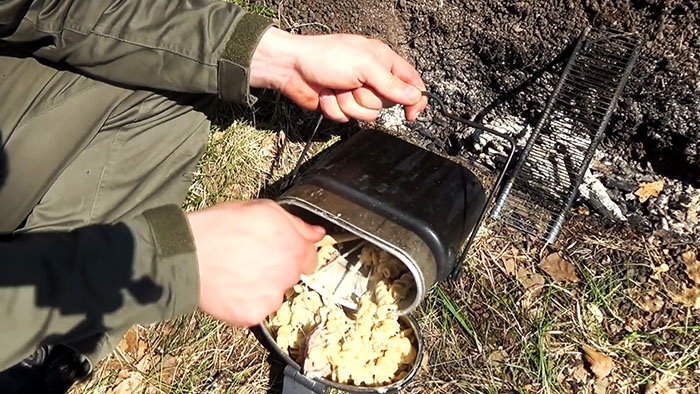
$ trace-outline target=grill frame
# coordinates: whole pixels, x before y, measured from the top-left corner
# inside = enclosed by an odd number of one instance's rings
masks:
[[[612,28],[598,28],[588,26],[581,34],[527,142],[504,184],[491,212],[491,216],[523,232],[537,237],[549,244],[554,242],[562,228],[566,213],[575,200],[580,185],[598,147],[639,54],[642,41],[639,36]]]

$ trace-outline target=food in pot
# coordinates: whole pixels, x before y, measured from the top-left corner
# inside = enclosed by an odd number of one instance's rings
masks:
[[[361,386],[381,386],[390,384],[404,378],[415,362],[417,354],[414,335],[411,329],[402,325],[397,315],[398,303],[406,297],[414,284],[413,277],[401,262],[392,255],[373,246],[366,245],[359,255],[359,261],[371,269],[370,282],[375,285],[359,298],[357,311],[347,314],[342,308],[301,284],[297,285],[286,294],[285,301],[279,310],[268,318],[268,326],[279,347],[303,367],[305,376],[326,378],[342,384]],[[335,255],[325,250],[326,255]]]

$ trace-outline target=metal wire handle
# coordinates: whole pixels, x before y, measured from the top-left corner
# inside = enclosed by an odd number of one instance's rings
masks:
[[[491,188],[487,201],[480,213],[476,225],[472,231],[465,245],[463,246],[457,261],[458,263],[451,275],[454,278],[458,277],[467,254],[467,252],[473,242],[484,219],[498,192],[500,186],[515,154],[516,148],[516,144],[513,138],[509,135],[495,130],[477,122],[466,119],[454,114],[448,110],[446,104],[435,94],[424,90],[421,94],[438,103],[440,113],[448,118],[459,122],[468,126],[496,136],[507,141],[510,146],[506,162],[496,181]]]
[[[323,121],[325,115],[321,114],[317,120],[315,126],[309,139],[306,143],[299,157],[298,158],[294,168],[285,184],[282,188],[282,190],[285,190],[291,186],[294,182],[298,176],[298,173],[311,144],[313,141],[322,121]]]

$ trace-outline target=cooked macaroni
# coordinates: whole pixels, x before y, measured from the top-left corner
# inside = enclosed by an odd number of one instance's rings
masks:
[[[358,258],[362,264],[371,267],[370,281],[377,284],[359,299],[357,311],[352,315],[346,314],[344,310],[303,285],[297,285],[287,293],[282,307],[268,319],[268,324],[278,346],[291,357],[304,366],[304,373],[310,377],[323,377],[339,383],[360,386],[378,386],[390,384],[405,377],[415,361],[417,356],[412,329],[402,327],[396,314],[399,302],[406,297],[414,284],[413,278],[401,262],[390,254],[373,246],[364,246]],[[337,251],[324,246],[319,251],[319,266],[324,265],[320,257],[337,255]]]

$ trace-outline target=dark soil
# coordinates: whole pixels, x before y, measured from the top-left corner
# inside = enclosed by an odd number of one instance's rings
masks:
[[[683,223],[688,213],[688,206],[700,187],[700,4],[693,0],[580,0],[531,2],[503,0],[399,0],[395,2],[363,0],[351,0],[340,2],[316,0],[293,0],[284,3],[281,17],[292,29],[306,33],[332,32],[349,32],[382,38],[413,62],[421,72],[430,90],[443,97],[453,111],[487,123],[497,124],[505,119],[516,119],[515,128],[534,125],[572,44],[587,24],[600,23],[638,33],[644,41],[637,64],[606,132],[596,172],[611,191],[611,197],[620,204],[632,223],[645,230],[671,230],[690,235],[699,229],[698,223]],[[412,125],[412,131],[430,140],[435,148],[448,152],[461,150],[466,142],[452,135],[452,127],[441,122],[429,112],[424,121]],[[640,181],[667,179],[668,192],[664,201],[641,204],[630,195]]]

